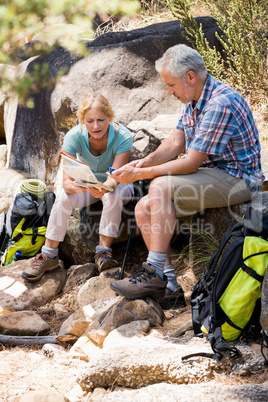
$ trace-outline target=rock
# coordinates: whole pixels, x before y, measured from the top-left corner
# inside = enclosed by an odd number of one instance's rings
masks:
[[[95,389],[93,393],[88,395],[86,402],[96,401],[109,402],[123,402],[127,401],[136,402],[144,401],[149,402],[164,402],[168,401],[173,402],[177,401],[182,402],[194,402],[199,401],[214,402],[220,400],[231,402],[236,402],[240,401],[249,402],[251,401],[262,402],[267,399],[268,388],[262,385],[256,384],[251,384],[235,386],[220,384],[214,382],[210,382],[206,384],[202,383],[198,384],[185,384],[179,385],[175,384],[161,383],[147,386],[140,389],[135,389],[131,390],[127,389],[115,389],[111,392],[107,392],[102,388]],[[98,399],[94,399],[95,390],[102,390],[95,393]]]
[[[87,362],[88,362],[93,355],[99,350],[99,346],[92,342],[85,334],[78,339],[69,351],[70,357],[83,360]]]
[[[38,335],[42,336],[48,334],[50,330],[50,326],[34,311],[21,311],[2,315],[0,315],[0,332],[2,335],[29,336]]]
[[[79,309],[71,315],[68,319],[64,321],[59,331],[59,336],[68,335],[74,335],[78,337],[82,336],[85,331],[89,325],[91,323],[100,316],[104,314],[106,315],[111,307],[116,303],[117,303],[117,299],[114,297],[110,297],[98,300],[93,303],[84,306]]]
[[[66,353],[66,351],[64,347],[56,344],[50,344],[46,343],[48,344],[44,344],[42,348],[43,355],[46,357],[51,358],[59,356],[61,354]]]
[[[129,338],[134,338],[139,339],[137,338],[143,337],[150,327],[150,322],[147,320],[137,320],[121,326],[115,329],[108,334],[103,343],[103,347],[107,351],[112,351],[116,354],[116,350],[121,349],[124,344],[127,348],[129,345]]]
[[[126,298],[116,297],[116,302],[106,313],[100,315],[90,324],[85,332],[89,339],[101,347],[106,337],[112,330],[134,321],[141,320],[149,321],[151,327],[162,324],[164,318],[164,314],[159,304],[148,297],[144,299],[130,300]]]
[[[56,402],[54,401],[61,402],[68,402],[68,397],[67,399],[64,395],[57,392],[51,391],[30,391],[25,394],[22,398],[20,398],[19,402]]]
[[[110,287],[110,283],[116,279],[119,279],[120,268],[118,267],[117,269],[112,271],[116,274],[113,276],[107,277],[103,275],[97,277],[93,277],[86,282],[80,289],[77,296],[77,300],[80,307],[82,307],[92,303],[98,300],[107,298],[108,297],[114,297],[115,293]]]
[[[128,345],[123,344],[120,351],[120,344],[115,353],[106,350],[105,347],[91,357],[86,369],[79,373],[77,380],[83,390],[88,392],[97,387],[109,387],[111,383],[115,386],[120,386],[134,388],[162,382],[170,382],[176,384],[185,384],[196,383],[200,381],[208,381],[214,378],[215,373],[232,373],[240,376],[242,367],[247,367],[246,372],[262,370],[264,365],[260,358],[256,358],[250,348],[245,346],[240,346],[243,356],[238,360],[223,359],[219,363],[214,360],[200,357],[183,361],[180,359],[188,353],[207,352],[212,352],[204,338],[195,338],[186,344],[169,340],[149,336],[136,339],[129,338]]]
[[[68,269],[67,274],[67,278],[63,291],[65,293],[75,288],[79,288],[81,286],[89,279],[95,275],[96,271],[96,269],[95,264],[89,263],[88,264],[72,266]]]
[[[22,271],[30,264],[32,259],[18,261],[6,266],[2,267],[0,271],[0,287],[1,291],[0,296],[0,310],[11,310],[15,311],[28,310],[45,305],[55,297],[63,289],[66,279],[66,273],[64,269],[60,267],[55,270],[48,272],[46,272],[40,280],[36,282],[27,282],[22,279],[21,276]]]

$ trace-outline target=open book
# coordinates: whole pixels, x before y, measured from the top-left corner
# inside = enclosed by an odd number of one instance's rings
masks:
[[[63,170],[70,176],[75,180],[74,184],[81,187],[87,188],[91,188],[104,189],[111,192],[114,190],[110,187],[98,181],[98,180],[87,164],[79,161],[73,157],[68,156],[61,152],[60,153],[63,158],[64,163],[63,164]]]

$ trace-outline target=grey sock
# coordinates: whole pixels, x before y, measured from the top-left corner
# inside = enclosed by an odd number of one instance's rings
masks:
[[[112,248],[107,247],[102,245],[97,245],[96,248],[96,255],[98,252],[105,251],[112,253]]]
[[[164,267],[164,273],[166,276],[168,280],[167,288],[171,291],[174,292],[178,289],[177,277],[176,276],[174,268],[172,265],[169,265]]]
[[[147,263],[151,265],[152,265],[155,270],[157,275],[159,275],[162,280],[164,277],[164,267],[166,260],[166,253],[159,252],[153,251],[149,251],[149,253],[147,259]]]
[[[51,258],[52,259],[57,257],[58,255],[58,248],[54,249],[56,248],[51,248],[44,246],[43,246],[41,250],[41,251],[47,258]]]

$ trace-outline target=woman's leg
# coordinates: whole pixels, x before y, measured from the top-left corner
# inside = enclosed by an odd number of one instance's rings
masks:
[[[58,267],[59,260],[58,257],[58,245],[64,238],[67,230],[70,217],[73,209],[76,208],[81,208],[98,201],[88,192],[84,192],[80,194],[67,194],[63,189],[57,196],[51,212],[47,228],[45,243],[41,250],[41,254],[38,255],[32,263],[22,274],[23,278],[29,281],[35,281],[41,278],[42,275],[47,271],[53,270]]]
[[[95,262],[100,272],[104,270],[118,265],[117,261],[112,258],[112,251],[111,246],[114,238],[118,236],[120,224],[121,223],[122,211],[123,206],[131,200],[133,193],[133,186],[120,183],[114,191],[110,193],[107,193],[102,197],[103,209],[100,222],[99,233],[99,244],[96,248],[96,253]]]

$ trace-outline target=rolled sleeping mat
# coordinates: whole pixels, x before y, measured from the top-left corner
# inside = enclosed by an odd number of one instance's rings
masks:
[[[25,179],[20,183],[19,192],[24,193],[26,193],[27,192],[35,195],[42,199],[44,198],[44,196],[47,192],[47,188],[44,182],[38,179]]]

